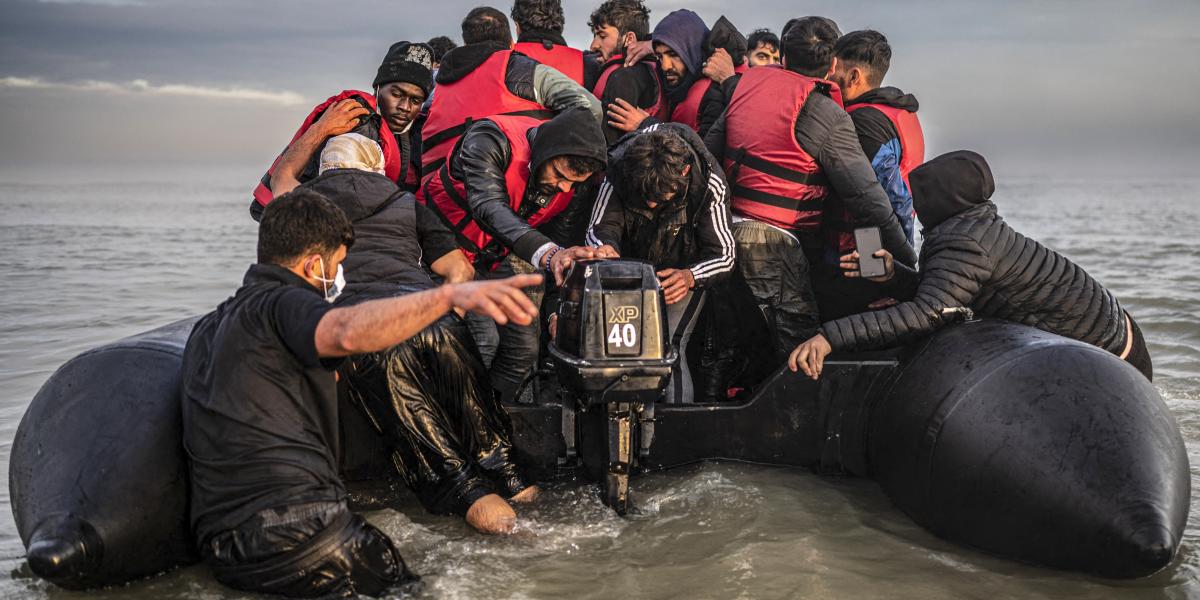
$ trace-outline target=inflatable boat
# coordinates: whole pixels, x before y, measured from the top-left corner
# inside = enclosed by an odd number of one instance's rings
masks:
[[[636,473],[708,460],[737,460],[847,473],[874,478],[899,509],[936,535],[986,552],[1026,562],[1114,578],[1135,578],[1152,574],[1172,562],[1183,532],[1190,500],[1189,464],[1176,421],[1153,386],[1135,369],[1101,349],[1024,326],[994,321],[971,321],[948,327],[922,342],[889,353],[832,356],[818,382],[781,368],[746,400],[708,404],[663,402],[663,390],[677,355],[667,336],[661,292],[650,266],[629,260],[577,265],[561,293],[558,340],[548,348],[556,366],[530,404],[510,406],[520,460],[537,474],[586,472],[598,482],[606,501],[620,512],[636,506]],[[186,320],[82,353],[53,374],[30,403],[13,442],[10,464],[11,505],[32,571],[71,590],[110,585],[156,574],[197,559],[187,520],[188,488],[178,400],[181,354],[194,320]],[[368,489],[387,480],[389,466],[379,437],[353,407],[343,404],[342,471],[350,486]]]

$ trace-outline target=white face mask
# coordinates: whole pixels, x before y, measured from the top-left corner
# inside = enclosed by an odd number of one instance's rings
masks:
[[[324,295],[327,302],[333,303],[344,289],[347,283],[344,278],[342,265],[339,263],[334,279],[328,279],[321,276],[313,275],[313,277],[322,282]],[[322,261],[322,274],[325,274],[323,259],[317,258]]]

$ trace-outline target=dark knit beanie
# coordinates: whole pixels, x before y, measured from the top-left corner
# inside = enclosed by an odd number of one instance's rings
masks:
[[[389,83],[398,82],[410,83],[419,86],[428,97],[433,85],[432,71],[433,55],[432,49],[426,44],[402,41],[394,44],[390,47],[379,69],[372,85],[376,88]]]

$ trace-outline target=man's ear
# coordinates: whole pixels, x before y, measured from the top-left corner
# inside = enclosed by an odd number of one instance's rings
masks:
[[[836,56],[832,58],[830,67],[826,75],[822,78],[827,80],[831,77],[837,68],[839,64],[838,58]]]
[[[690,173],[691,168],[690,164],[684,166],[684,168],[681,175],[683,177],[688,177]]]
[[[636,45],[638,41],[635,33],[631,31],[627,31],[622,35],[621,40],[621,47],[627,50],[626,51]]]

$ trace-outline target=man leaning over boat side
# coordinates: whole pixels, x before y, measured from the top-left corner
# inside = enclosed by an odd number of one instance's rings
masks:
[[[339,427],[335,370],[342,357],[387,349],[415,335],[452,309],[481,312],[499,321],[532,322],[537,312],[519,288],[540,282],[540,276],[526,276],[500,281],[449,284],[422,292],[345,307],[331,306],[341,287],[341,263],[354,240],[353,228],[343,212],[319,194],[304,189],[274,200],[265,209],[258,236],[258,262],[248,269],[241,289],[194,325],[183,354],[181,393],[184,445],[189,460],[192,527],[200,553],[220,582],[238,589],[296,597],[378,595],[411,577],[390,538],[347,509],[345,488],[338,475]]]
[[[831,351],[850,352],[902,345],[931,334],[968,314],[1016,322],[1097,346],[1121,358],[1152,380],[1152,362],[1140,328],[1113,294],[1071,260],[1010,228],[990,199],[996,185],[985,158],[971,151],[956,151],[937,157],[914,170],[910,177],[914,203],[924,227],[919,273],[893,261],[885,249],[874,255],[885,259],[886,275],[877,279],[894,287],[893,297],[906,300],[886,309],[856,314],[822,324],[818,333],[797,347],[789,357],[789,367],[815,379],[820,376],[825,358]],[[846,277],[859,277],[857,251],[841,257]]]

